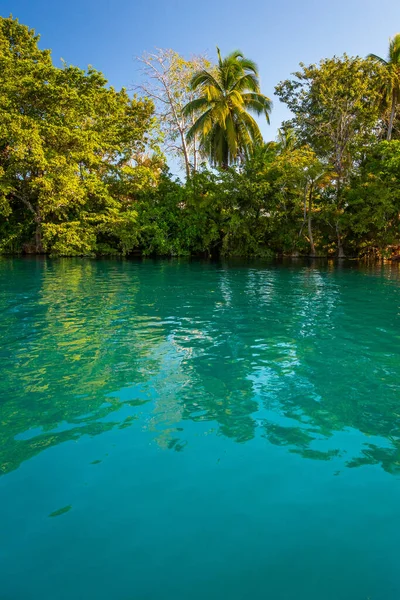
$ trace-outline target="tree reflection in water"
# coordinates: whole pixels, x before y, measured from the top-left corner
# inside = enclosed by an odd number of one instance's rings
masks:
[[[189,422],[204,426],[202,431],[226,436],[240,443],[249,442],[258,436],[265,439],[265,453],[270,442],[308,459],[328,460],[338,457],[347,468],[379,463],[389,473],[398,473],[400,461],[400,434],[398,401],[400,362],[399,272],[397,266],[356,267],[317,263],[224,264],[178,261],[112,261],[28,259],[2,259],[0,263],[2,359],[0,439],[0,472],[7,473],[44,449],[86,435],[95,436],[116,428],[135,427],[134,435],[147,431],[161,448],[183,451],[190,441]],[[354,439],[359,445],[354,454]]]

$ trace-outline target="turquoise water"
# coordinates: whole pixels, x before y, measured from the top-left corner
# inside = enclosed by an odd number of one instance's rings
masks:
[[[327,600],[394,600],[400,597],[399,557],[400,537],[400,278],[398,266],[342,267],[331,264],[214,264],[171,261],[112,261],[24,259],[0,260],[1,353],[0,358],[0,599],[5,600],[212,600],[216,599]]]

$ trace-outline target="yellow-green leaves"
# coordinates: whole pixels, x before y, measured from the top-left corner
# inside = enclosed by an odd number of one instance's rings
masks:
[[[272,104],[269,98],[261,94],[257,67],[254,62],[244,57],[240,51],[235,51],[223,59],[218,49],[218,65],[212,70],[201,69],[192,76],[191,89],[199,94],[198,98],[189,102],[183,109],[183,114],[193,118],[193,124],[187,133],[187,138],[190,142],[197,137],[200,141],[202,153],[206,155],[212,165],[226,167],[243,161],[263,140],[257,123],[249,113],[263,114],[268,119]]]
[[[92,68],[85,71],[65,63],[61,69],[53,66],[49,52],[38,50],[35,33],[12,19],[0,18],[0,190],[0,212],[9,218],[0,224],[0,236],[15,240],[11,233],[19,222],[24,225],[20,230],[20,249],[45,250],[54,254],[92,255],[100,244],[125,252],[131,248],[135,235],[126,232],[128,226],[134,230],[132,205],[138,192],[155,184],[160,174],[163,161],[157,149],[157,135],[153,102],[148,99],[130,98],[125,90],[118,91],[108,86],[104,76]]]

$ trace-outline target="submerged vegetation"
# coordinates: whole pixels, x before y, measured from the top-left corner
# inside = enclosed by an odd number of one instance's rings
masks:
[[[305,255],[375,257],[396,257],[400,251],[400,135],[398,107],[400,99],[400,34],[391,39],[387,61],[372,54],[367,58],[343,56],[324,59],[317,65],[300,65],[300,70],[274,88],[277,96],[291,110],[292,118],[282,124],[276,141],[264,142],[254,114],[268,121],[273,103],[261,90],[257,65],[237,50],[223,58],[218,50],[217,64],[202,56],[187,60],[169,49],[142,56],[143,82],[135,96],[109,87],[103,75],[91,67],[85,71],[64,63],[61,68],[54,66],[49,50],[40,50],[35,32],[11,17],[0,19],[0,252],[87,256],[116,254],[230,256]],[[186,176],[183,182],[169,174],[166,159],[172,156],[181,161]]]

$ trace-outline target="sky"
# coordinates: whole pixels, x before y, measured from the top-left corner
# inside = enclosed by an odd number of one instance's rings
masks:
[[[299,62],[314,63],[323,58],[344,54],[364,56],[371,53],[386,57],[389,37],[400,31],[400,0],[273,0],[204,0],[200,3],[186,0],[32,0],[0,0],[0,15],[6,16],[12,15],[41,35],[40,48],[51,48],[54,64],[60,64],[60,59],[83,68],[90,64],[104,73],[110,84],[117,88],[124,86],[130,88],[139,82],[140,72],[134,57],[157,48],[171,48],[189,58],[192,54],[206,53],[212,59],[216,58],[216,44],[220,47],[223,55],[239,47],[246,56],[256,61],[259,67],[262,92],[274,100],[270,126],[262,122],[261,127],[265,140],[274,139],[281,122],[289,116],[286,107],[273,95],[275,85],[297,69]]]

